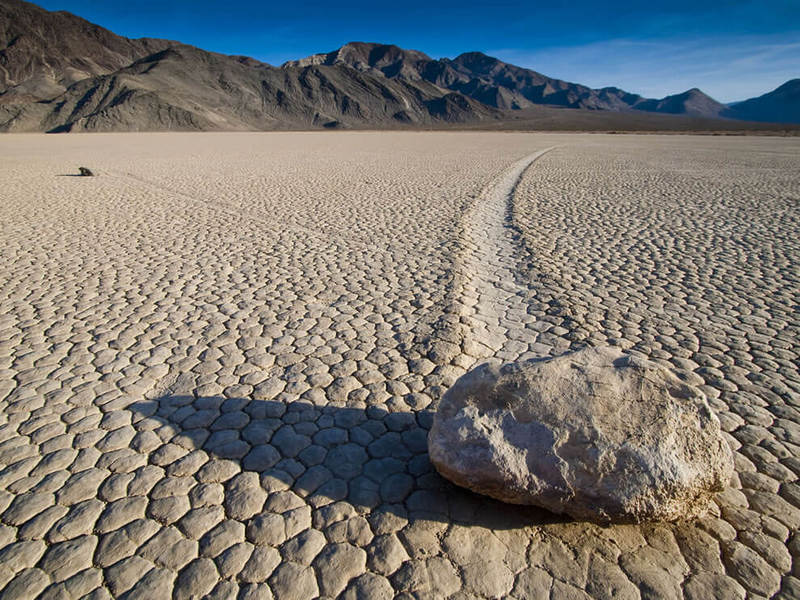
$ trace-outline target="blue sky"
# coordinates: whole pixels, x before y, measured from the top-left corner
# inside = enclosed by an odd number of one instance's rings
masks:
[[[611,4],[596,0],[532,2],[506,1],[492,3],[428,1],[424,3],[299,1],[274,3],[249,0],[223,2],[201,0],[42,0],[37,3],[50,10],[67,10],[128,37],[150,36],[174,39],[217,52],[248,55],[272,64],[336,48],[349,41],[377,41],[417,49],[437,58],[477,50],[551,76],[596,87],[613,85],[651,97],[661,97],[697,86],[722,102],[757,96],[792,78],[800,77],[800,0],[729,1],[725,0],[620,1]]]

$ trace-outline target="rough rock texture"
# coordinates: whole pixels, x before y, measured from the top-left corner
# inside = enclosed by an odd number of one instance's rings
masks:
[[[720,425],[702,393],[657,364],[608,348],[590,348],[550,359],[500,365],[485,363],[462,376],[442,399],[428,441],[431,461],[442,475],[457,484],[510,503],[536,505],[580,519],[617,522],[637,522],[689,518],[704,513],[713,492],[724,490],[733,472],[732,454],[720,431]]]

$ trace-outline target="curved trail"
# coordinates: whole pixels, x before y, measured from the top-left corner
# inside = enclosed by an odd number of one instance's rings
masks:
[[[528,168],[554,147],[549,147],[517,161],[487,186],[465,216],[464,223],[464,252],[461,258],[460,270],[462,275],[461,301],[458,311],[467,331],[463,344],[465,352],[480,361],[491,356],[505,361],[550,354],[553,348],[536,342],[538,334],[535,316],[528,314],[527,298],[530,294],[529,287],[518,282],[517,247],[510,221],[510,209],[516,188]]]

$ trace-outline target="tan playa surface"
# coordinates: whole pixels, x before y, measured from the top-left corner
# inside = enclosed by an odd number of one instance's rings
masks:
[[[190,598],[393,598],[791,598],[800,595],[800,376],[798,372],[800,277],[800,139],[746,137],[554,135],[500,133],[279,133],[271,134],[117,134],[0,136],[0,595],[4,598]],[[735,451],[737,475],[706,517],[693,523],[600,527],[529,508],[506,506],[453,487],[430,469],[425,440],[437,399],[456,378],[485,357],[543,356],[607,340],[673,366],[684,378],[704,387]],[[91,167],[99,177],[70,177],[80,166]]]

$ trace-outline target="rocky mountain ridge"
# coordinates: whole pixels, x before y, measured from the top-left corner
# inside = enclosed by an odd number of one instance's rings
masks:
[[[755,121],[771,121],[783,123],[800,123],[800,77],[786,82],[774,90],[761,96],[740,102],[730,107],[729,112],[724,115]]]
[[[541,105],[570,108],[617,111],[638,110],[650,112],[717,118],[726,110],[726,106],[715,101],[697,88],[661,99],[650,99],[613,87],[597,89],[549,77],[535,71],[509,64],[479,52],[468,52],[453,58],[433,59],[420,52],[378,43],[351,42],[334,51],[284,63],[284,69],[313,64],[336,65],[348,65],[361,71],[383,76],[389,79],[426,80],[440,87],[461,93],[495,108],[517,110]]]
[[[780,116],[795,114],[775,107],[787,99],[798,103],[791,91],[726,107],[696,89],[656,101],[612,87],[596,89],[556,79],[495,59],[479,52],[469,52],[452,59],[434,59],[421,52],[384,44],[352,42],[330,53],[317,54],[276,67],[248,57],[222,55],[164,39],[127,39],[67,12],[50,12],[22,0],[0,0],[0,131],[272,130],[276,129],[438,127],[451,125],[493,128],[523,122],[521,117],[543,117],[554,129],[589,120],[588,128],[625,128],[626,121],[637,122],[636,129],[715,128],[714,122],[701,119],[740,118],[762,119],[771,111]],[[645,124],[637,115],[652,114]],[[553,108],[573,110],[552,113]]]
[[[49,12],[35,5],[17,0],[3,0],[0,4],[0,99],[5,102],[30,98],[37,100],[55,98],[73,84],[89,77],[108,74],[129,65],[133,62],[178,43],[166,40],[149,38],[131,39],[120,36],[67,12]]]

